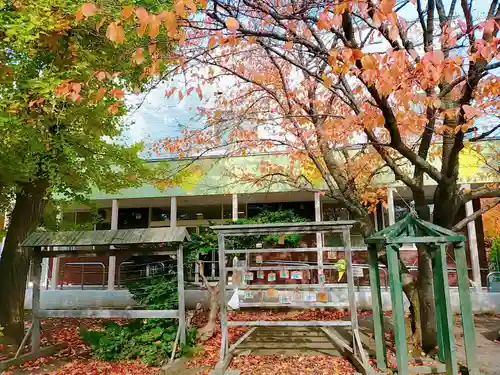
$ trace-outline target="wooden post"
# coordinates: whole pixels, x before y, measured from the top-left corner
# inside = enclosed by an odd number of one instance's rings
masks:
[[[446,365],[446,375],[458,375],[458,370],[454,345],[454,339],[452,330],[453,326],[448,283],[448,275],[446,259],[446,244],[440,244],[439,248],[435,250],[436,252],[432,258],[432,262],[434,278],[434,286],[435,302],[437,314],[437,319],[441,322],[437,325],[438,331],[438,337],[442,338],[438,342],[443,347],[441,352],[444,357],[444,362]]]
[[[220,359],[220,363],[223,363],[228,352],[228,347],[229,343],[228,332],[227,309],[226,290],[226,283],[227,279],[225,263],[225,236],[222,234],[218,234],[219,269],[220,311],[221,330],[222,340],[221,338]]]
[[[343,238],[345,254],[346,264],[347,277],[348,295],[351,317],[351,321],[353,338],[353,344],[352,346],[354,355],[361,359],[362,362],[365,362],[363,346],[362,348],[359,335],[359,330],[357,312],[356,297],[355,293],[353,269],[352,260],[352,254],[350,238],[350,230],[346,228],[343,232]]]
[[[184,278],[183,255],[183,244],[179,244],[177,251],[177,268],[178,290],[178,303],[179,317],[180,339],[180,343],[185,345],[186,341],[186,328],[185,305]]]
[[[40,292],[41,270],[41,264],[42,260],[41,255],[41,248],[34,248],[33,253],[32,261],[33,261],[32,265],[33,269],[32,274],[32,328],[32,334],[31,339],[32,353],[38,353],[40,350],[40,320],[38,314],[40,310]]]
[[[467,365],[470,375],[479,375],[478,366],[476,360],[476,342],[472,308],[471,293],[469,286],[465,249],[464,242],[455,245],[454,251],[457,275],[462,324],[464,337],[464,343],[467,361]]]
[[[398,370],[398,375],[409,375],[408,364],[408,352],[406,342],[405,319],[404,312],[403,291],[399,268],[399,260],[398,245],[387,245],[386,248],[388,268],[390,283],[392,304],[394,327],[395,332],[394,336],[396,348],[396,355]]]
[[[316,247],[318,248],[317,257],[318,271],[318,275],[324,274],[323,267],[323,250],[324,244],[323,237],[323,233],[317,232],[316,235]],[[321,206],[321,197],[319,192],[315,192],[314,195],[315,219],[316,222],[320,222],[322,220],[321,215],[322,217]]]
[[[237,221],[238,219],[238,195],[236,194],[232,194],[232,221]],[[224,218],[223,216],[222,218]]]
[[[370,280],[372,304],[375,343],[377,366],[380,369],[385,370],[387,367],[386,349],[384,333],[384,322],[381,293],[380,280],[380,273],[378,265],[376,245],[369,245],[368,249]]]

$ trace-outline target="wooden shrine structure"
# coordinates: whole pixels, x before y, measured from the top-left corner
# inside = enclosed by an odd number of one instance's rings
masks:
[[[130,319],[139,318],[143,319],[154,318],[178,319],[180,343],[184,344],[186,340],[186,330],[183,258],[183,242],[190,239],[189,233],[182,227],[164,227],[158,228],[115,230],[52,232],[34,232],[20,246],[32,249],[32,324],[30,329],[26,334],[15,358],[4,362],[0,363],[0,369],[40,357],[54,351],[54,348],[40,348],[41,329],[40,324],[40,318],[122,318]],[[177,274],[179,297],[178,310],[45,310],[40,308],[40,287],[42,258],[49,257],[68,257],[112,255],[117,253],[131,255],[170,255],[177,258]],[[31,335],[31,352],[18,357],[21,349],[26,343]]]
[[[376,233],[365,241],[368,245],[373,316],[377,366],[380,370],[388,370],[384,334],[385,330],[383,317],[377,251],[385,250],[389,275],[395,338],[397,366],[397,375],[405,375],[415,373],[440,373],[444,371],[436,366],[426,366],[410,367],[406,342],[404,301],[399,262],[400,258],[399,247],[404,244],[424,244],[432,259],[434,292],[437,320],[438,346],[438,359],[444,363],[447,375],[458,375],[458,368],[454,343],[452,311],[451,313],[447,265],[447,247],[451,244],[454,248],[454,252],[458,281],[458,285],[464,341],[468,370],[468,374],[475,375],[479,374],[476,358],[475,332],[473,318],[471,296],[465,250],[465,237],[431,223],[419,219],[411,212],[403,219],[395,224]]]
[[[359,330],[356,303],[350,239],[350,229],[356,221],[333,221],[331,222],[304,222],[269,224],[228,225],[211,227],[218,235],[219,263],[220,279],[219,283],[220,295],[221,344],[219,361],[213,373],[219,375],[224,375],[230,363],[235,349],[241,344],[259,327],[268,327],[272,326],[281,327],[320,327],[329,339],[342,348],[343,352],[350,356],[356,366],[362,371],[369,367],[368,360],[362,345]],[[331,264],[323,264],[323,252],[334,249],[323,247],[322,234],[331,233],[340,235],[344,246],[334,248],[335,251],[344,251],[347,279],[350,320],[300,321],[228,321],[228,301],[227,294],[228,290],[236,291],[239,287],[235,281],[236,268],[243,269],[245,275],[264,269],[287,272],[293,270],[298,273],[302,270],[317,270],[317,282],[305,284],[285,284],[278,281],[273,284],[249,284],[243,287],[246,293],[253,293],[252,290],[260,290],[262,294],[266,288],[283,294],[296,287],[298,294],[302,296],[304,292],[310,294],[319,291],[324,295],[333,288],[335,284],[325,284],[324,269],[338,269],[338,266]],[[226,242],[230,237],[241,236],[259,236],[301,234],[310,234],[316,232],[319,247],[281,248],[264,248],[230,249],[226,248]],[[297,265],[287,266],[279,265],[250,267],[250,255],[285,253],[299,253],[302,252],[312,252],[317,253],[317,265]],[[251,307],[304,308],[332,307],[337,305],[328,302],[328,297],[324,300],[313,299],[294,301],[285,297],[277,302],[239,302],[239,308]],[[245,326],[252,328],[229,348],[228,328],[236,326]],[[345,340],[338,342],[339,336],[332,330],[336,327],[350,327],[352,334],[351,344],[347,344]],[[236,254],[245,254],[246,258],[243,267],[236,266],[234,257],[232,264],[230,257]],[[228,272],[232,272],[232,285],[228,285]],[[228,267],[228,261],[232,266]]]

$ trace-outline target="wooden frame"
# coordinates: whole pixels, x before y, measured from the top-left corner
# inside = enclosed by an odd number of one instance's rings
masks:
[[[164,228],[129,230],[120,230],[85,232],[32,233],[20,246],[33,248],[32,265],[33,269],[32,280],[32,328],[25,334],[24,343],[31,336],[31,352],[0,364],[0,369],[13,365],[13,359],[17,363],[35,359],[50,352],[50,348],[40,348],[41,329],[40,318],[137,318],[142,319],[155,318],[178,319],[180,334],[179,340],[181,344],[186,344],[186,323],[184,283],[183,247],[182,242],[190,237],[185,228],[178,227],[174,228]],[[47,257],[81,256],[89,254],[88,246],[101,246],[90,254],[95,256],[116,253],[130,253],[160,255],[175,255],[177,259],[177,276],[179,297],[177,310],[44,310],[40,309],[40,287],[42,258]],[[142,247],[137,245],[144,245],[152,248]],[[123,248],[116,248],[117,244]],[[102,246],[109,246],[103,250]],[[68,250],[68,245],[73,248]]]
[[[377,367],[382,370],[388,370],[385,345],[379,270],[377,259],[377,250],[384,248],[386,253],[390,281],[394,326],[394,335],[396,348],[397,372],[401,375],[407,375],[415,373],[441,373],[445,371],[447,375],[458,375],[458,368],[452,330],[453,326],[448,281],[448,271],[446,261],[447,245],[453,243],[454,247],[460,302],[462,323],[463,329],[468,371],[472,375],[479,375],[476,354],[475,334],[464,244],[465,237],[431,223],[425,222],[417,218],[414,214],[410,213],[406,217],[395,224],[380,231],[366,240],[369,245],[370,280],[371,284]],[[438,357],[443,363],[437,366],[418,366],[418,368],[408,366],[408,354],[406,342],[405,317],[400,269],[400,245],[408,243],[419,243],[426,244],[432,260],[434,290],[437,320],[438,348]]]
[[[350,229],[356,221],[333,221],[331,222],[319,222],[263,224],[216,226],[210,227],[218,233],[220,288],[220,303],[221,339],[220,358],[213,374],[224,374],[231,360],[234,349],[246,339],[249,335],[243,337],[229,348],[229,342],[228,327],[245,326],[253,328],[271,326],[280,327],[306,326],[327,328],[340,327],[351,327],[352,333],[352,344],[347,346],[356,360],[352,362],[357,366],[359,370],[366,373],[369,366],[367,357],[360,339],[356,303],[350,237]],[[232,289],[236,287],[227,285],[227,271],[233,271],[233,267],[226,267],[226,255],[235,254],[303,252],[317,252],[322,259],[324,251],[331,249],[326,247],[302,248],[246,249],[225,249],[225,237],[278,234],[311,233],[325,233],[341,233],[343,237],[344,247],[335,247],[336,252],[342,249],[345,253],[349,303],[345,306],[350,308],[351,314],[350,321],[227,321],[227,289]],[[319,287],[331,290],[333,284],[258,284],[248,289],[258,289],[273,288],[278,290],[282,287],[286,289],[314,290]],[[329,307],[328,303],[316,302],[305,304],[289,304],[285,305],[272,302],[257,302],[253,303],[242,302],[239,307],[301,307],[306,308]],[[301,266],[276,266],[246,267],[245,270],[278,270],[319,269],[339,269],[333,265],[322,265],[318,260],[318,266],[305,267]]]

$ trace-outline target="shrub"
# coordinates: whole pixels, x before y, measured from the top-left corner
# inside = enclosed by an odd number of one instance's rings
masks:
[[[120,325],[114,322],[107,322],[103,331],[91,331],[82,329],[80,333],[82,337],[90,346],[94,356],[98,359],[109,361],[115,361],[141,358],[143,362],[149,365],[156,366],[160,365],[165,359],[171,356],[178,327],[173,321],[160,319],[137,320],[125,325]],[[195,334],[194,330],[190,330],[186,346],[176,353],[176,357],[184,354],[195,341]]]

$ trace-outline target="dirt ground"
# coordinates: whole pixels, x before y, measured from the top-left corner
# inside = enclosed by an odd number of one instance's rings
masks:
[[[479,315],[475,317],[477,352],[477,361],[480,365],[480,372],[486,375],[500,375],[500,344],[498,337],[500,326],[500,315]],[[302,348],[296,343],[289,343],[282,348],[267,348],[261,349],[258,353],[261,360],[257,358],[254,344],[251,339],[242,350],[240,357],[236,357],[233,361],[234,368],[246,367],[251,365],[255,372],[244,372],[259,375],[263,373],[256,368],[260,365],[251,362],[254,361],[262,362],[262,366],[270,366],[274,360],[274,368],[280,367],[278,362],[283,361],[284,366],[287,358],[279,359],[276,354],[285,354],[286,349],[290,350],[295,347],[290,358],[298,355],[305,358],[310,354],[306,353],[308,348]],[[75,345],[73,345],[69,358],[62,356],[58,356],[47,363],[40,363],[38,368],[13,369],[6,374],[13,375],[31,375],[52,374],[59,370],[58,374],[61,374],[61,368],[75,357]],[[455,325],[454,332],[458,363],[466,364],[463,338],[459,316],[454,316]],[[207,372],[207,368],[199,366],[198,371],[191,369],[177,371],[175,375],[194,375]],[[88,359],[88,353],[83,353],[83,346],[77,356],[84,362],[92,360]],[[321,339],[321,344],[319,349],[326,352],[328,348],[321,345],[329,345]],[[370,316],[364,316],[359,320],[369,320]],[[273,339],[273,346],[278,343]],[[265,360],[262,356],[266,357],[270,360]],[[128,372],[127,375],[135,375]],[[118,375],[122,373],[112,373]],[[286,375],[296,375],[291,373]],[[321,353],[312,353],[316,355]]]
[[[500,342],[498,341],[500,328],[500,314],[495,315],[479,315],[475,317],[476,338],[477,350],[477,362],[480,366],[480,371],[486,375],[500,375]],[[464,346],[464,341],[459,317],[455,316],[455,322],[454,335],[456,340],[457,356],[457,360],[462,363],[466,362]]]

